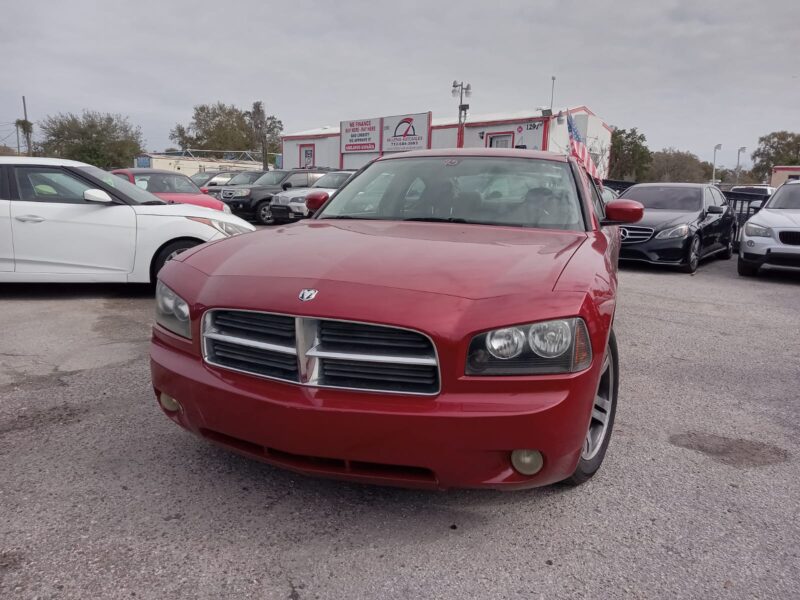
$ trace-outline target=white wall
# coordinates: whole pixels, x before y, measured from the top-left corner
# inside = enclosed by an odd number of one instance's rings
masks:
[[[319,138],[313,138],[304,140],[300,139],[284,140],[283,145],[283,168],[287,169],[300,168],[300,144],[304,145],[309,144],[314,146],[315,158],[315,167],[324,167],[339,168],[339,135]]]
[[[454,126],[440,129],[432,128],[431,141],[431,149],[440,149],[455,148],[457,144],[457,138],[458,128]]]
[[[163,170],[174,171],[190,176],[202,170],[208,171],[223,170],[227,169],[236,170],[257,170],[262,168],[261,163],[216,160],[216,161],[178,157],[171,157],[151,156],[149,158],[150,168]],[[139,165],[137,159],[134,159],[134,166]]]
[[[518,145],[526,145],[527,149],[536,150],[542,149],[544,122],[517,122],[479,127],[466,125],[464,135],[464,147],[487,147],[489,134],[498,133],[508,133],[513,134],[513,142],[510,147],[512,148]]]

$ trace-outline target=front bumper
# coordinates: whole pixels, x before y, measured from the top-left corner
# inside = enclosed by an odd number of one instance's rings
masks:
[[[647,241],[621,245],[619,260],[634,261],[677,266],[684,263],[688,253],[691,237],[658,240],[653,238]]]
[[[784,244],[774,237],[757,237],[746,236],[743,231],[739,251],[742,259],[751,263],[761,265],[792,267],[800,268],[800,246]]]
[[[272,217],[277,221],[284,222],[294,221],[306,218],[306,213],[303,206],[290,204],[284,205],[280,205],[273,203],[271,206]]]
[[[169,343],[170,335],[156,328],[151,346],[151,371],[156,394],[166,393],[182,404],[179,412],[164,412],[177,424],[198,435],[237,452],[300,473],[379,484],[438,489],[461,487],[512,489],[545,485],[569,478],[577,465],[597,384],[598,360],[585,372],[559,376],[508,378],[494,386],[495,392],[478,394],[443,392],[434,398],[306,387],[241,374],[209,366],[196,355],[178,350]],[[523,448],[540,450],[544,457],[544,468],[534,476],[522,476],[511,468],[510,451]],[[464,389],[465,376],[455,388]]]

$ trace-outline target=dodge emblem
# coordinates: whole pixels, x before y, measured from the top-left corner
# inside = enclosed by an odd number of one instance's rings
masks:
[[[318,290],[314,289],[302,289],[299,294],[299,299],[302,301],[309,301],[314,299],[318,293]]]

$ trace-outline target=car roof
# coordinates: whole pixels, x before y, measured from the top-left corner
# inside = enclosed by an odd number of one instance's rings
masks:
[[[12,156],[0,157],[0,165],[27,165],[50,166],[71,166],[75,167],[92,166],[86,163],[70,160],[58,158],[34,157]]]
[[[183,173],[178,171],[162,170],[158,169],[142,168],[121,168],[112,170],[113,173],[122,172],[136,174],[154,174],[177,175],[186,175]]]
[[[697,188],[703,188],[708,186],[712,184],[703,183],[667,182],[653,182],[651,183],[643,183],[635,184],[630,187],[674,187]]]
[[[446,157],[480,157],[503,158],[521,158],[547,160],[558,162],[567,162],[568,158],[565,154],[559,154],[547,151],[519,149],[491,148],[461,148],[459,149],[443,149],[410,151],[389,155],[385,155],[377,160],[392,160],[405,158]]]

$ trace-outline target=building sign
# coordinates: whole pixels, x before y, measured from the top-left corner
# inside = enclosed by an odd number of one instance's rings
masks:
[[[340,149],[342,153],[369,152],[378,152],[380,140],[380,118],[368,119],[344,121],[340,122]]]
[[[388,117],[383,118],[383,142],[382,151],[387,152],[415,150],[428,148],[429,138],[430,113],[420,113]]]

